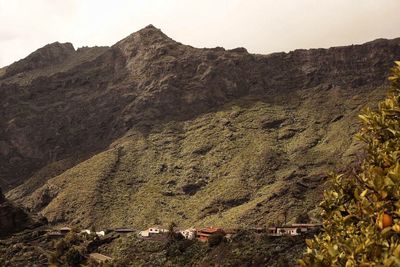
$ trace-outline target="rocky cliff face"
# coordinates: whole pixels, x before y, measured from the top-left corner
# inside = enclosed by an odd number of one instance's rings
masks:
[[[21,230],[28,227],[34,227],[42,224],[38,222],[34,222],[30,216],[21,208],[16,206],[7,200],[2,193],[0,187],[0,238],[4,237]]]
[[[139,226],[173,220],[181,223],[262,224],[280,216],[283,210],[289,210],[291,219],[315,206],[324,187],[327,169],[345,165],[354,160],[356,145],[351,136],[357,130],[356,115],[362,107],[379,99],[385,92],[385,80],[392,62],[400,57],[400,39],[374,41],[366,44],[326,49],[298,50],[288,53],[277,53],[265,56],[249,54],[244,48],[228,50],[222,48],[198,49],[174,41],[151,25],[111,46],[75,49],[70,44],[50,44],[0,71],[0,183],[8,189],[10,198],[44,214],[53,222],[72,222],[84,225],[95,223],[102,225],[135,223]]]

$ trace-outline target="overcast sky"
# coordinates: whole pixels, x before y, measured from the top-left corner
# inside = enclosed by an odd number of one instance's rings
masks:
[[[326,47],[361,43],[378,38],[391,38],[400,37],[400,0],[114,0],[110,1],[102,0],[0,0],[0,66],[5,66],[26,56],[38,48],[55,41],[72,42],[75,47],[101,45],[111,45],[133,32],[152,24],[177,41],[197,47],[209,47],[222,46],[226,48],[245,47],[251,52],[264,54],[280,51],[289,51],[298,48],[309,48]]]

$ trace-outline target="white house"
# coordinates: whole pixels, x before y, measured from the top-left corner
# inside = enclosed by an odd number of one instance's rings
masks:
[[[105,231],[100,231],[95,233],[97,234],[95,235],[100,236],[105,236]]]
[[[322,228],[322,224],[317,224],[303,223],[300,223],[296,224],[292,224],[291,226],[295,227],[300,228],[301,233],[306,233],[313,230],[317,230],[321,228]]]
[[[82,234],[86,234],[90,235],[92,232],[91,230],[85,229],[86,230],[81,230],[80,233]],[[96,232],[94,233],[98,236],[105,236],[105,231],[98,231],[100,232]]]
[[[80,233],[83,234],[85,233],[89,235],[91,234],[91,230],[85,229],[86,230],[81,230]]]
[[[187,239],[191,240],[196,238],[196,229],[192,227],[193,228],[189,228],[185,230],[181,230],[180,233],[185,237],[183,238]]]
[[[148,237],[154,235],[160,234],[168,232],[168,230],[167,229],[163,229],[158,227],[152,227],[148,229],[143,231],[140,231],[139,234],[141,237]]]
[[[283,236],[288,235],[293,236],[300,235],[301,232],[301,228],[297,227],[289,226],[281,226],[279,227],[272,227],[268,228],[268,234],[272,236]]]

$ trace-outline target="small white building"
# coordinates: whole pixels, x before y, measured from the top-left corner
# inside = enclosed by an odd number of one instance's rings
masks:
[[[86,234],[90,235],[91,234],[91,230],[85,229],[86,230],[81,230],[80,233],[82,234]]]
[[[193,228],[187,228],[189,229],[179,231],[184,237],[186,239],[192,240],[196,238],[196,229],[192,227]]]
[[[139,232],[139,236],[144,237],[149,237],[153,235],[156,235],[168,232],[168,230],[167,229],[163,229],[158,227],[151,227],[146,230],[142,231]]]
[[[100,236],[105,236],[105,231],[100,231],[95,233],[97,234],[95,235]]]
[[[300,228],[301,233],[306,233],[313,230],[318,230],[322,228],[322,224],[317,224],[303,223],[299,223],[297,224],[292,224],[291,226],[295,227]]]
[[[94,232],[90,231],[92,230],[84,229],[86,230],[81,230],[80,233],[82,234],[86,234],[90,235],[92,233],[94,233]],[[100,232],[95,232],[95,233],[97,236],[105,236],[105,231],[98,231]]]
[[[284,236],[288,235],[293,236],[299,235],[301,234],[301,230],[299,227],[287,226],[281,226],[279,227],[272,227],[268,228],[268,235],[273,236]]]
[[[288,236],[286,235],[294,236],[304,234],[311,231],[317,231],[322,228],[322,224],[314,223],[316,224],[306,223],[296,223],[298,224],[285,225],[281,226],[269,227],[268,230],[268,235],[273,236]]]

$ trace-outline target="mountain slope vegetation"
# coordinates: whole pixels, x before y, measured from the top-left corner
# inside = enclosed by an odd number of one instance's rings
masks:
[[[3,69],[0,73],[0,181],[10,199],[46,216],[51,223],[103,227],[133,226],[138,227],[175,222],[183,226],[200,225],[219,225],[229,227],[266,224],[283,219],[282,213],[287,211],[289,221],[295,221],[300,215],[312,210],[319,201],[327,182],[326,171],[347,165],[357,159],[358,143],[349,137],[357,130],[357,115],[363,107],[380,99],[385,93],[387,71],[394,60],[400,56],[400,39],[375,41],[361,45],[323,49],[302,50],[268,55],[252,55],[243,48],[228,50],[222,48],[200,49],[177,43],[150,25],[110,47],[99,47],[74,49],[72,45],[56,43],[43,47],[26,58]]]

